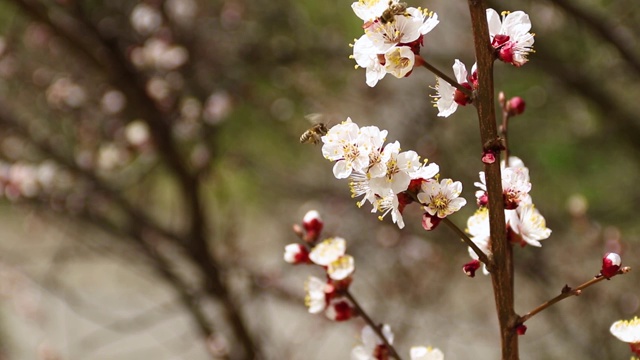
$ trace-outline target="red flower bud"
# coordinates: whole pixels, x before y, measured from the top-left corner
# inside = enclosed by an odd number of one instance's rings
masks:
[[[293,264],[310,263],[309,256],[309,250],[304,245],[300,244],[288,244],[285,248],[284,260],[288,263]]]
[[[600,274],[608,279],[616,275],[621,265],[621,258],[618,254],[614,253],[607,253],[603,258],[602,264],[602,268]]]
[[[516,96],[516,97],[511,98],[508,102],[506,106],[507,111],[510,116],[514,116],[522,114],[525,110],[526,105],[524,100],[520,97]]]
[[[483,207],[487,206],[488,202],[488,196],[486,192],[484,194],[479,197],[478,196],[477,203],[479,207]]]
[[[463,265],[462,269],[465,274],[470,277],[475,277],[475,272],[480,268],[481,264],[482,263],[478,260],[472,260],[472,261],[468,263]]]
[[[316,242],[323,228],[324,224],[317,210],[311,210],[306,213],[303,219],[303,228],[305,229],[306,233],[304,240],[310,243]]]
[[[521,324],[516,327],[516,333],[519,335],[525,335],[527,328],[524,324]]]

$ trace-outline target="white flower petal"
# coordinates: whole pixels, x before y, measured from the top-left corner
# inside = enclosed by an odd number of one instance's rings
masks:
[[[637,316],[630,320],[621,320],[614,322],[610,328],[610,332],[621,341],[629,343],[640,343],[640,320]]]

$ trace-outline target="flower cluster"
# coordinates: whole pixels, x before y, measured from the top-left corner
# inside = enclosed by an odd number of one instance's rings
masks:
[[[388,73],[398,78],[408,76],[415,65],[420,63],[420,49],[423,45],[423,36],[433,30],[439,22],[436,14],[425,9],[409,7],[397,0],[360,0],[352,4],[352,8],[357,16],[364,21],[363,27],[364,33],[353,45],[353,58],[358,66],[366,69],[366,83],[372,87]]]
[[[305,283],[306,294],[305,302],[310,313],[315,314],[323,312],[330,319],[336,321],[342,321],[350,319],[355,313],[353,306],[349,300],[344,295],[352,281],[352,275],[355,269],[354,258],[346,253],[346,240],[339,237],[334,237],[319,241],[321,231],[323,227],[323,223],[318,212],[313,209],[304,216],[302,226],[295,226],[294,230],[304,242],[304,244],[295,243],[285,246],[284,261],[293,264],[315,264],[323,267],[326,273],[326,281],[311,275]]]
[[[616,337],[620,340],[624,342],[629,343],[631,350],[634,354],[640,355],[640,320],[637,316],[630,320],[621,320],[614,322],[610,328],[610,332]]]
[[[540,241],[548,238],[552,231],[546,227],[545,219],[534,206],[530,194],[531,186],[528,169],[520,159],[516,157],[508,158],[509,166],[502,162],[502,182],[503,196],[508,237],[512,243],[516,243],[522,246],[528,245],[541,247]],[[477,202],[480,208],[467,221],[467,231],[470,235],[471,240],[487,255],[491,255],[489,219],[487,206],[488,200],[485,176],[484,172],[479,172],[480,182],[474,183],[479,189],[476,193]],[[470,249],[469,254],[475,260],[463,266],[463,271],[472,277],[479,266],[477,254]]]
[[[370,326],[365,326],[362,331],[361,336],[362,340],[362,344],[353,348],[351,355],[351,360],[385,360],[389,359],[389,349],[381,340]],[[419,346],[415,346],[410,349],[410,360],[444,360],[444,354],[439,349],[430,347]],[[392,344],[394,336],[389,326],[385,324],[381,327],[381,331],[389,344]]]
[[[439,166],[434,163],[421,162],[416,151],[401,151],[399,141],[384,145],[388,131],[372,126],[360,127],[349,118],[344,122],[333,127],[322,138],[323,145],[322,152],[325,158],[335,162],[333,169],[334,176],[339,179],[349,178],[352,197],[363,197],[357,204],[361,206],[368,202],[374,206],[372,212],[381,211],[380,219],[390,213],[393,221],[401,228],[405,227],[402,214],[406,205],[417,200],[423,207],[425,214],[435,225],[443,218],[457,211],[466,204],[466,200],[459,197],[463,188],[460,182],[447,179],[439,181],[435,178],[439,171]],[[435,226],[430,226],[429,231]]]

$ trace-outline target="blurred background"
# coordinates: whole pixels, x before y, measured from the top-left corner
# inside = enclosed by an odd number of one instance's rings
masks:
[[[352,290],[375,320],[392,325],[398,350],[407,357],[410,345],[433,345],[444,351],[447,359],[497,359],[501,350],[489,277],[467,278],[459,269],[469,260],[466,248],[447,227],[426,234],[420,227],[420,209],[408,206],[403,230],[355,206],[346,182],[335,179],[318,146],[299,144],[299,135],[310,126],[304,115],[322,112],[333,125],[350,116],[359,124],[389,129],[388,138],[440,165],[442,175],[462,181],[469,205],[451,219],[463,229],[474,208],[474,183],[481,169],[479,133],[474,108],[465,106],[448,119],[438,118],[432,104],[434,76],[419,68],[402,80],[388,76],[374,88],[366,87],[364,69],[354,70],[348,44],[362,34],[361,23],[345,1],[281,0],[152,0],[146,1],[2,0],[0,10],[0,359],[345,359],[359,340],[361,319],[338,324],[308,313],[303,303],[305,278],[323,275],[313,267],[293,267],[282,262],[283,246],[297,240],[291,229],[309,209],[319,209],[325,221],[325,234],[345,237],[358,266]],[[530,167],[533,199],[553,232],[542,248],[516,248],[516,311],[522,315],[560,292],[565,283],[573,287],[597,275],[604,252],[616,250],[635,271],[588,289],[579,297],[565,300],[529,321],[527,334],[520,339],[522,359],[626,359],[630,349],[608,333],[612,322],[639,314],[640,188],[639,50],[640,12],[627,2],[598,0],[552,0],[544,1],[491,1],[495,10],[523,10],[531,15],[536,52],[522,69],[496,62],[496,90],[526,99],[527,111],[510,122],[510,150]],[[422,56],[448,74],[456,57],[469,65],[474,61],[466,1],[408,2],[438,12],[441,23],[426,36]]]

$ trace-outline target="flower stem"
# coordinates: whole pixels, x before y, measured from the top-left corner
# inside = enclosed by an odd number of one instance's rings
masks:
[[[485,264],[490,273],[493,266],[490,259],[461,229],[446,217],[442,221],[446,224],[455,232],[459,235],[463,242],[464,242],[477,254],[480,261]]]
[[[395,349],[389,342],[382,332],[382,325],[376,324],[364,310],[350,292],[347,290],[343,293],[347,298],[353,305],[356,309],[358,313],[373,330],[376,334],[381,340],[388,349],[390,353],[394,358],[398,360],[402,360],[398,354]]]
[[[560,294],[537,307],[518,319],[518,324],[522,324],[537,314],[553,305],[562,300],[572,296],[577,296],[581,294],[583,290],[607,278],[601,276],[597,276],[573,289],[565,285]],[[627,273],[632,269],[629,267],[625,267],[618,270],[617,274],[621,275]]]
[[[471,99],[473,95],[472,91],[464,87],[455,80],[451,78],[435,67],[427,62],[423,58],[422,65],[438,77],[442,79],[459,90],[463,93]]]

